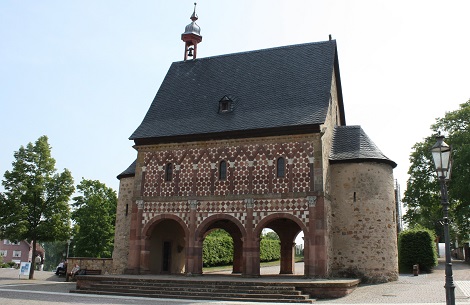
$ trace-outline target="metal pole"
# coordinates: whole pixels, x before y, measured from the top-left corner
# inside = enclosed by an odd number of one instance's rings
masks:
[[[446,299],[446,305],[455,305],[455,286],[453,280],[453,276],[451,259],[450,246],[449,223],[448,213],[449,209],[449,204],[447,196],[447,189],[445,179],[442,175],[439,179],[441,191],[441,201],[443,208],[444,237],[445,239],[445,263],[446,261],[445,270],[445,279]]]
[[[71,241],[69,240],[68,239],[67,246],[67,253],[66,258],[70,257],[69,256],[69,249]]]

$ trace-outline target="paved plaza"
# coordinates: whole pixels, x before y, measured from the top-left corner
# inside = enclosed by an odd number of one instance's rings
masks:
[[[35,272],[35,280],[29,280],[23,276],[19,280],[18,270],[12,269],[0,269],[0,305],[22,305],[37,304],[41,305],[84,304],[140,304],[144,305],[157,304],[189,304],[193,305],[212,304],[256,304],[260,305],[265,303],[233,302],[219,301],[199,301],[141,298],[83,295],[69,294],[70,289],[75,288],[75,283],[67,283],[63,277],[59,278],[51,272]],[[316,304],[413,304],[417,305],[432,304],[445,304],[445,290],[443,286],[445,281],[444,264],[441,259],[438,266],[433,273],[416,276],[408,275],[401,275],[398,281],[389,283],[374,285],[361,285],[351,294],[343,298],[331,300],[318,300]],[[453,267],[455,284],[456,304],[461,305],[470,305],[470,266],[461,261],[453,261]],[[272,273],[273,269],[265,269],[264,272]],[[301,264],[295,270],[301,270]]]

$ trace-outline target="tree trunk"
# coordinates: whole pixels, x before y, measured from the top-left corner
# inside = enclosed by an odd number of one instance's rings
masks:
[[[32,253],[31,266],[29,275],[29,279],[32,280],[34,277],[35,264],[36,250],[36,241],[34,238],[32,245]]]

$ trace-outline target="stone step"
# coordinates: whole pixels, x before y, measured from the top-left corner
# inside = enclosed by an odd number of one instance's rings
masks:
[[[190,290],[214,292],[221,291],[221,292],[228,291],[243,291],[249,293],[257,293],[261,294],[265,293],[280,294],[290,294],[294,295],[302,293],[291,286],[283,286],[249,285],[237,285],[215,284],[206,285],[205,283],[167,283],[127,282],[113,282],[101,282],[92,284],[90,285],[96,289],[112,287],[118,287],[121,289],[146,289],[150,290],[160,288],[158,289],[173,290]]]
[[[141,284],[150,285],[174,285],[187,286],[192,287],[199,284],[206,287],[219,287],[223,286],[236,287],[269,287],[268,289],[278,290],[280,289],[284,289],[288,290],[293,289],[293,286],[287,286],[280,283],[270,283],[268,286],[261,282],[241,281],[229,281],[225,280],[221,281],[213,281],[190,279],[192,280],[158,280],[144,279],[140,280],[121,278],[115,278],[111,279],[95,277],[100,283],[104,283],[113,285],[122,284],[130,284],[137,285]]]
[[[163,292],[154,291],[152,294],[147,291],[142,292],[137,290],[127,291],[120,291],[116,289],[118,291],[98,290],[88,289],[70,290],[71,293],[89,294],[108,295],[130,296],[139,297],[174,299],[183,299],[206,300],[238,301],[265,302],[299,303],[305,303],[312,304],[316,300],[310,299],[306,295],[297,297],[296,296],[282,297],[279,295],[270,296],[266,295],[238,294],[217,294],[211,293],[207,294],[187,293],[180,290],[181,294],[174,294]]]
[[[93,286],[87,289],[98,291],[114,291],[118,292],[121,291],[126,292],[130,291],[144,294],[145,293],[151,294],[160,293],[174,294],[178,295],[182,294],[189,295],[204,295],[208,296],[216,294],[218,295],[235,296],[251,296],[255,298],[297,298],[301,299],[306,297],[305,295],[301,295],[300,291],[289,291],[288,293],[276,292],[268,290],[257,291],[249,290],[225,289],[209,289],[196,287],[191,289],[187,288],[178,288],[168,287],[157,289],[150,287],[141,287],[137,286],[129,288],[128,287],[91,285]]]

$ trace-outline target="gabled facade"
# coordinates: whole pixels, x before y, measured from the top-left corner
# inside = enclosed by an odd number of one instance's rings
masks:
[[[280,274],[294,273],[294,254],[295,238],[302,231],[304,235],[304,275],[308,277],[359,276],[372,281],[394,280],[398,277],[393,176],[394,162],[386,158],[358,126],[346,126],[341,87],[336,41],[325,41],[198,59],[176,62],[172,64],[143,121],[129,139],[134,140],[137,158],[119,177],[120,185],[117,213],[114,262],[117,273],[152,274],[176,273],[202,274],[202,241],[211,230],[219,228],[228,232],[234,240],[234,272],[247,276],[260,276],[259,240],[262,229],[273,229],[280,236],[281,250]]]
[[[18,242],[14,242],[4,239],[6,240],[0,240],[0,255],[2,258],[4,263],[13,262],[17,264],[21,262],[26,262],[31,261],[33,256],[32,245],[24,240]],[[39,253],[43,258],[45,254],[44,249],[39,245],[37,245],[36,253]]]

